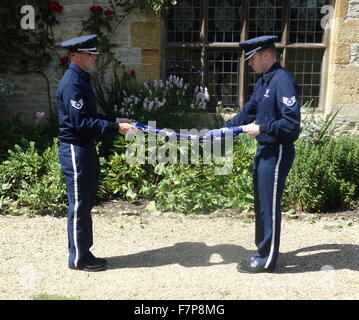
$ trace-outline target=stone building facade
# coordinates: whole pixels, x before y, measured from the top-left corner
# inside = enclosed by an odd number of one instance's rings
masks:
[[[343,130],[350,130],[359,131],[359,1],[353,0],[335,0],[333,4],[334,9],[330,28],[327,33],[327,48],[322,65],[327,76],[322,77],[321,90],[321,106],[319,110],[326,115],[337,108],[341,108],[336,125]],[[121,24],[113,40],[117,45],[115,55],[126,67],[135,69],[140,80],[147,81],[153,79],[164,79],[166,75],[165,59],[166,51],[165,44],[166,34],[164,17],[149,11],[136,10],[127,17]],[[14,84],[16,88],[14,96],[6,98],[5,102],[0,102],[0,117],[6,117],[20,113],[24,119],[31,119],[36,111],[42,111],[48,114],[48,105],[47,84],[44,77],[40,74],[15,75],[11,74],[0,74],[0,78]],[[61,3],[64,7],[64,11],[58,16],[59,24],[55,29],[55,40],[58,45],[64,40],[78,35],[82,27],[81,23],[89,13],[89,2],[85,0],[62,0]],[[49,81],[52,105],[55,105],[54,97],[57,85],[62,76],[64,69],[58,64],[59,56],[65,55],[64,51],[59,48],[58,55],[54,55],[51,63],[45,73]],[[105,0],[95,2],[105,8],[109,3]]]
[[[353,130],[359,133],[359,1],[349,0],[351,1],[336,1],[334,16],[331,27],[329,51],[328,68],[327,92],[325,105],[326,107],[324,111],[327,113],[336,108],[341,108],[336,123],[340,131]]]

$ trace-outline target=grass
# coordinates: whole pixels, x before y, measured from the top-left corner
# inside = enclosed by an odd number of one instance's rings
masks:
[[[33,297],[34,300],[80,300],[79,298],[75,297],[67,297],[58,295],[54,295],[48,294],[44,293],[46,294],[40,294]]]

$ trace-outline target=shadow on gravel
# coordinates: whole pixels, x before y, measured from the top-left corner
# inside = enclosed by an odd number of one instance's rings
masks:
[[[167,247],[145,251],[134,254],[106,258],[109,264],[109,269],[131,268],[152,267],[174,264],[178,264],[185,267],[211,266],[216,265],[235,263],[243,259],[248,259],[253,252],[240,246],[228,244],[209,246],[202,242],[183,242]],[[299,249],[295,251],[280,253],[275,273],[279,274],[292,273],[300,273],[313,271],[351,269],[359,272],[359,246],[350,244],[323,244]],[[218,255],[223,259],[217,262],[211,262],[211,257],[214,253]]]
[[[174,264],[178,264],[187,267],[210,266],[224,264],[236,263],[241,259],[250,257],[251,252],[239,246],[228,244],[209,246],[201,242],[182,242],[171,246],[142,252],[134,254],[114,257],[110,257],[106,258],[110,269],[127,268],[153,267]],[[214,253],[221,256],[222,260],[217,262],[211,262],[211,257]]]
[[[347,244],[324,244],[303,248],[293,251],[280,254],[276,271],[276,273],[298,273],[325,270],[335,270],[348,269],[350,270],[359,271],[359,245]]]

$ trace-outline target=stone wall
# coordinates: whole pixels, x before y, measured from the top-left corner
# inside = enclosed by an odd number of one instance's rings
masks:
[[[113,41],[118,47],[114,49],[116,58],[120,60],[126,67],[130,69],[134,68],[137,72],[137,77],[141,80],[160,79],[160,26],[161,20],[159,15],[156,15],[151,11],[136,10],[124,19],[114,36]],[[40,74],[32,74],[18,75],[10,74],[0,74],[0,78],[4,79],[8,82],[15,84],[15,95],[2,102],[0,100],[0,117],[6,117],[18,114],[25,120],[31,120],[35,112],[39,111],[49,115],[49,107],[46,78]],[[63,13],[56,15],[59,23],[54,30],[55,43],[59,46],[62,41],[78,36],[82,28],[82,23],[90,14],[89,8],[92,4],[92,1],[82,0],[58,0],[64,7]],[[54,109],[55,107],[55,93],[57,85],[63,74],[64,70],[59,64],[59,58],[66,55],[66,51],[59,47],[56,54],[52,54],[52,60],[48,68],[44,72],[49,80],[50,86],[51,101]],[[105,0],[96,1],[96,5],[101,5],[104,9],[108,8],[108,2]]]
[[[336,125],[340,130],[359,130],[359,0],[335,0],[335,7],[334,16],[329,36],[329,46],[327,72],[328,76],[325,85],[324,113],[328,114],[332,109],[341,108]],[[129,68],[134,68],[137,72],[138,77],[143,80],[156,79],[160,78],[161,63],[164,52],[161,52],[161,18],[152,13],[136,10],[122,22],[113,40],[119,46],[114,50],[116,58],[120,60]],[[0,103],[0,118],[20,113],[24,119],[31,119],[36,111],[43,111],[48,115],[49,111],[46,79],[40,74],[15,75],[11,74],[0,74],[0,77],[16,85],[15,95]],[[89,15],[89,6],[93,3],[86,0],[59,0],[65,10],[57,16],[60,23],[55,29],[55,39],[57,46],[64,40],[77,36],[82,28],[81,22]],[[63,74],[63,69],[59,64],[59,57],[66,55],[64,50],[58,49],[58,55],[53,54],[53,59],[45,73],[49,79],[52,104],[55,108],[55,92],[57,85]],[[107,0],[100,0],[95,2],[107,9]]]
[[[330,32],[330,43],[327,90],[325,109],[326,115],[333,109],[341,108],[335,124],[336,128],[340,131],[350,131],[357,132],[359,128],[359,31],[359,1],[355,0],[337,0],[334,15]]]

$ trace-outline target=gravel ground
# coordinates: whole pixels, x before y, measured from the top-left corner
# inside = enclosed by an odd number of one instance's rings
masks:
[[[33,299],[39,295],[45,294],[78,299],[223,299],[359,299],[359,227],[358,210],[340,214],[332,214],[324,216],[299,214],[285,216],[282,223],[281,253],[276,274],[241,274],[236,271],[236,265],[239,259],[248,258],[254,249],[254,223],[250,215],[240,216],[234,212],[221,211],[208,215],[187,216],[174,213],[152,213],[124,207],[123,203],[112,202],[98,207],[98,213],[93,214],[94,230],[94,244],[92,251],[95,255],[108,259],[109,268],[106,272],[90,273],[67,269],[67,242],[66,219],[47,216],[26,217],[22,216],[0,216],[0,299]]]

